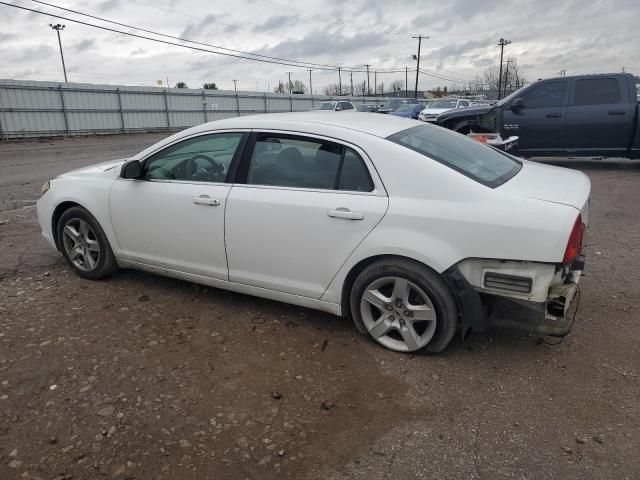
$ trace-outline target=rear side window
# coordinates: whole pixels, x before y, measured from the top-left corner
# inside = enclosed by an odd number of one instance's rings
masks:
[[[364,162],[356,152],[346,147],[343,159],[343,163],[340,171],[338,188],[339,190],[354,191],[369,192],[373,190],[374,186],[366,166]]]
[[[440,127],[425,125],[419,125],[392,135],[386,138],[393,142],[415,151],[443,164],[486,186],[493,188],[503,184],[511,178],[522,168],[522,164],[516,159],[493,148],[458,133]]]
[[[594,78],[592,79],[586,79],[576,80],[575,85],[575,92],[573,105],[577,106],[584,105],[594,105],[620,103],[620,89],[618,81],[613,78]]]
[[[259,136],[254,148],[247,175],[247,184],[300,188],[370,192],[374,187],[367,168],[360,156],[352,149],[339,144],[306,137],[264,134]]]
[[[563,79],[562,81],[546,82],[538,86],[533,88],[523,96],[523,103],[526,108],[534,108],[557,107],[564,106],[565,102],[567,87],[567,81]]]

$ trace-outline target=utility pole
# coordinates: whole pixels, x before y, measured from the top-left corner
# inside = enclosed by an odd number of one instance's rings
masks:
[[[418,96],[418,84],[419,78],[420,60],[421,46],[421,42],[422,38],[428,39],[429,37],[428,36],[418,35],[419,36],[414,36],[411,38],[417,38],[418,40],[418,44],[417,65],[416,71],[415,90],[415,97],[417,100]]]
[[[562,69],[564,70],[560,70],[559,74],[561,77],[565,77],[566,75],[566,70]]]
[[[238,80],[236,79],[231,80],[234,82],[234,91],[237,92],[237,82]]]
[[[353,83],[353,72],[350,72],[350,80],[351,96],[355,95],[354,94]]]
[[[313,95],[312,80],[312,69],[308,69],[309,75],[310,93],[312,95]]]
[[[375,70],[374,73],[374,96],[378,97],[377,96],[377,70]]]
[[[371,65],[369,64],[365,64],[364,66],[366,67],[367,73],[367,95],[370,95],[370,91],[369,74],[369,69]]]
[[[65,25],[57,24],[49,24],[50,28],[54,30],[56,30],[57,34],[60,52],[65,82],[66,83],[68,82],[67,77],[66,68],[63,53],[61,42],[60,31],[65,29]]]
[[[627,67],[623,66],[620,68],[622,69],[622,73],[626,73],[626,68]]]
[[[499,73],[498,86],[498,100],[502,99],[501,98],[502,77],[503,63],[503,57],[504,47],[512,42],[501,37],[498,44],[501,48],[500,63]]]
[[[508,88],[508,82],[509,76],[508,78],[509,65],[515,62],[512,60],[507,60],[506,65],[504,83],[504,91],[505,95],[506,95]]]
[[[290,95],[292,94],[292,90],[291,75],[292,72],[286,72],[288,75],[288,90]]]
[[[341,79],[341,67],[339,66],[338,65],[339,82],[339,96],[343,95],[342,94]]]
[[[409,67],[405,66],[405,98],[408,98],[408,68]]]

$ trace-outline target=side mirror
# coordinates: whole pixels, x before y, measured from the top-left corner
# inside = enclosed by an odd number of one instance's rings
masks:
[[[124,164],[121,169],[121,173],[120,174],[121,178],[130,179],[138,179],[142,177],[142,166],[138,160],[134,160]]]
[[[342,107],[338,106],[335,108],[335,111],[341,111],[342,109]]]
[[[516,112],[524,108],[524,103],[523,98],[515,98],[517,99],[513,100],[509,106],[509,109],[515,112]]]

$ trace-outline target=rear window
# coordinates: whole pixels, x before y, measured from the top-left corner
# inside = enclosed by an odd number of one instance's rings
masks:
[[[387,139],[424,155],[447,166],[488,187],[494,188],[501,185],[510,179],[522,168],[522,164],[515,158],[498,150],[458,133],[440,127],[425,125],[421,125],[404,130],[390,136]]]
[[[575,92],[573,105],[579,106],[582,105],[591,105],[612,104],[620,102],[620,90],[618,80],[614,78],[595,78],[593,79],[580,79],[575,81]]]

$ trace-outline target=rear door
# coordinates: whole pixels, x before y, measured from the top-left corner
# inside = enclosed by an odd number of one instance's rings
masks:
[[[519,136],[519,150],[530,155],[539,155],[560,153],[567,146],[564,139],[568,90],[568,80],[554,80],[541,83],[523,93],[521,108],[514,110],[505,108],[503,112],[503,130],[506,134]]]
[[[635,103],[628,98],[628,93],[624,78],[615,76],[609,77],[599,77],[590,78],[579,78],[572,80],[572,88],[571,97],[567,111],[566,134],[566,143],[570,150],[581,155],[601,155],[606,156],[625,155],[631,139],[635,112]]]
[[[388,203],[386,193],[370,161],[364,152],[355,146],[316,136],[273,132],[261,132],[253,134],[242,161],[237,181],[227,199],[226,222],[226,245],[230,281],[313,298],[319,299],[340,267],[357,246],[384,216]]]

